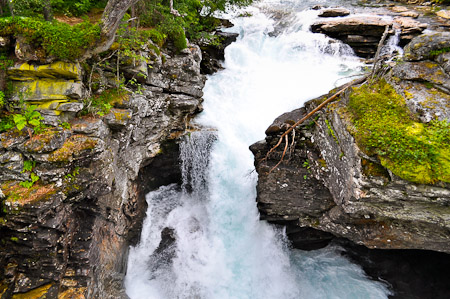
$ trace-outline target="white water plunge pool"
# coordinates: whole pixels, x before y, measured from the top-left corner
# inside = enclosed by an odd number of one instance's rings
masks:
[[[265,138],[264,131],[278,115],[303,106],[304,102],[321,95],[351,79],[346,77],[359,71],[362,66],[361,62],[351,54],[348,48],[338,43],[331,43],[325,36],[309,32],[309,25],[316,19],[317,11],[301,8],[314,6],[319,1],[263,1],[247,9],[253,16],[232,19],[235,27],[228,30],[240,34],[238,40],[226,49],[225,69],[209,77],[204,88],[204,110],[195,121],[202,126],[216,128],[216,132],[194,132],[180,145],[184,185],[190,185],[195,192],[189,193],[174,185],[163,187],[147,195],[148,209],[139,245],[131,247],[125,284],[127,293],[133,299],[158,299],[179,298],[232,299],[349,298],[387,298],[389,294],[386,285],[368,279],[361,268],[342,257],[336,249],[331,247],[309,252],[289,249],[283,232],[260,220],[255,201],[257,177],[253,164],[253,156],[248,148],[252,143]],[[166,227],[171,241],[161,248],[161,233]],[[280,27],[272,16],[281,14],[283,23]]]

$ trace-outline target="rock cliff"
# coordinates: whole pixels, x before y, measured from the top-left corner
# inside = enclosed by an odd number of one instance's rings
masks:
[[[322,244],[334,237],[342,237],[371,248],[390,249],[422,249],[450,253],[450,173],[448,156],[449,144],[449,112],[450,103],[448,57],[449,33],[431,33],[414,38],[405,48],[405,56],[401,61],[387,63],[373,80],[347,91],[340,99],[319,112],[305,123],[295,129],[295,135],[289,135],[289,144],[285,161],[272,170],[281,158],[284,147],[284,143],[266,161],[262,160],[271,147],[276,144],[284,131],[326,99],[329,94],[307,102],[304,107],[282,115],[266,130],[266,139],[251,146],[259,176],[257,200],[262,219],[287,225],[288,231],[295,243],[302,247],[312,243]],[[430,162],[423,156],[421,141],[409,147],[404,146],[410,136],[417,136],[427,148],[433,148]],[[443,128],[438,130],[439,140],[427,135],[436,123]],[[374,97],[375,104],[362,112],[361,106],[369,103],[367,99]],[[381,133],[370,140],[374,123]],[[401,123],[394,121],[394,113],[401,115]],[[399,104],[395,113],[391,109],[394,105],[394,98]],[[410,151],[417,154],[405,159]],[[384,141],[391,133],[397,136]],[[397,129],[406,126],[403,132]],[[383,142],[388,146],[381,149]],[[389,151],[397,152],[390,156]]]
[[[94,87],[100,91],[115,85],[115,57],[91,74],[80,63],[55,62],[43,65],[28,61],[19,61],[6,72],[15,87],[15,101],[25,100],[37,106],[49,128],[38,134],[27,127],[23,131],[11,130],[0,134],[0,180],[2,195],[0,217],[0,298],[10,298],[15,295],[30,298],[126,298],[122,282],[125,273],[128,246],[138,240],[142,221],[146,210],[145,193],[163,184],[180,182],[177,139],[188,129],[189,119],[201,110],[202,93],[205,77],[200,72],[202,53],[198,46],[191,45],[179,53],[158,53],[154,48],[143,50],[140,56],[147,58],[137,63],[124,63],[119,67],[127,79],[137,78],[138,83],[111,103],[112,108],[103,113],[74,117],[87,103],[83,101],[90,76]],[[29,182],[32,186],[24,187],[23,182]]]

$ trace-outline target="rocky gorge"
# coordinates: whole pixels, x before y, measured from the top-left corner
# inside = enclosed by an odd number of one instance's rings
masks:
[[[87,104],[82,101],[87,91],[86,77],[91,76],[80,63],[54,61],[47,64],[35,63],[32,47],[20,44],[18,39],[14,44],[17,57],[21,59],[6,71],[16,91],[16,102],[26,92],[25,100],[38,106],[44,122],[51,127],[43,133],[31,135],[29,127],[20,132],[10,130],[0,135],[1,145],[0,156],[2,208],[0,222],[1,239],[0,252],[1,278],[0,298],[7,298],[92,298],[126,298],[122,283],[125,272],[128,247],[138,240],[146,205],[144,197],[148,191],[162,185],[181,181],[181,175],[178,163],[178,141],[190,128],[189,119],[202,110],[202,91],[206,77],[201,73],[202,51],[197,45],[190,45],[181,52],[161,52],[152,44],[138,54],[146,60],[120,65],[121,72],[128,78],[138,78],[139,82],[125,93],[117,94],[109,113],[74,117]],[[92,85],[101,91],[116,86],[114,70],[105,66],[96,68]],[[222,50],[204,44],[204,49],[209,51],[209,64]],[[40,180],[27,189],[18,183],[30,181],[32,176],[37,176]],[[232,42],[233,36],[228,34],[228,43]]]
[[[371,276],[389,281],[396,292],[395,298],[445,298],[448,293],[445,279],[439,282],[433,279],[428,283],[436,285],[437,291],[428,291],[410,285],[405,281],[417,279],[427,280],[426,275],[447,276],[448,255],[450,247],[448,202],[450,198],[448,162],[448,130],[443,133],[444,142],[438,145],[442,153],[442,164],[424,166],[420,162],[409,172],[385,158],[385,152],[371,149],[364,141],[370,131],[358,132],[360,123],[365,119],[360,113],[355,117],[351,111],[358,105],[357,100],[365,101],[365,97],[384,93],[375,101],[386,101],[398,96],[408,118],[415,119],[414,126],[426,126],[438,120],[448,127],[450,98],[448,65],[450,34],[438,27],[436,31],[413,37],[399,31],[400,43],[405,45],[403,57],[397,60],[383,61],[362,86],[349,88],[332,103],[295,128],[289,135],[283,134],[320,104],[338,91],[339,87],[329,93],[306,103],[303,107],[281,115],[266,129],[266,139],[254,144],[250,147],[255,156],[255,165],[259,175],[257,200],[262,219],[286,226],[288,236],[296,247],[308,250],[322,247],[331,242],[336,242],[347,248],[348,254],[360,262]],[[311,27],[312,31],[324,33],[348,43],[358,55],[373,57],[384,31],[382,27],[395,25],[396,19],[390,25],[377,16],[369,17],[344,17],[316,22]],[[426,259],[433,260],[434,274],[418,274],[417,261]],[[372,107],[363,113],[384,114],[370,119],[377,123],[389,118],[387,110],[377,110]],[[428,169],[440,173],[439,178],[431,180],[424,179]],[[400,264],[404,270],[387,271],[386,267]],[[379,147],[384,134],[390,134],[388,129],[375,138]],[[398,125],[386,122],[379,128],[393,126]],[[363,245],[374,250],[369,251],[353,244]],[[365,87],[367,93],[363,96],[358,92]],[[394,146],[396,141],[391,139],[388,146]],[[416,273],[415,279],[409,276],[410,272]],[[386,93],[385,88],[390,88],[392,93]],[[377,263],[383,263],[382,270],[378,267]],[[424,24],[415,28],[424,28],[428,26]],[[406,164],[412,161],[402,161]]]
[[[18,39],[11,38],[5,45],[21,60],[7,70],[7,75],[19,91],[15,100],[20,101],[24,90],[33,91],[25,100],[39,107],[45,122],[53,127],[42,134],[31,134],[26,128],[21,132],[8,131],[0,135],[0,156],[2,208],[0,215],[0,298],[127,298],[123,285],[129,246],[138,242],[146,205],[144,194],[162,185],[180,183],[181,175],[178,157],[180,137],[193,129],[189,120],[202,110],[202,99],[205,74],[211,74],[219,69],[225,45],[232,42],[237,35],[219,32],[226,42],[218,49],[202,44],[198,46],[191,44],[179,53],[166,49],[159,54],[151,43],[139,53],[145,60],[115,66],[116,55],[111,57],[109,66],[99,66],[98,71],[91,74],[81,64],[56,61],[48,63],[37,62],[32,48],[22,46]],[[377,156],[367,152],[357,142],[347,107],[352,91],[347,91],[344,96],[295,130],[288,159],[271,172],[282,156],[282,148],[273,153],[265,163],[261,161],[283,132],[318,105],[326,96],[310,101],[303,107],[281,116],[266,131],[267,139],[252,146],[259,178],[257,202],[262,219],[285,226],[294,246],[306,249],[319,248],[333,240],[347,240],[370,248],[427,250],[445,253],[428,258],[444,265],[449,250],[448,203],[450,196],[448,169],[431,183],[422,184],[402,178]],[[325,21],[314,24],[311,29],[347,42],[360,56],[373,57],[387,25],[392,36],[398,24],[403,45],[409,43],[403,60],[399,62],[386,62],[375,76],[375,80],[385,80],[405,99],[408,109],[420,123],[448,120],[450,90],[448,50],[450,41],[448,33],[421,34],[427,25],[423,22],[389,21],[376,17],[362,20],[350,15],[345,22]],[[80,116],[87,87],[86,81],[90,76],[97,90],[107,89],[115,85],[117,66],[128,80],[134,79],[138,82],[127,95],[116,94],[112,109],[103,115]],[[40,179],[29,189],[18,183],[33,181],[33,175]],[[365,259],[360,247],[353,258]],[[378,268],[368,274],[383,278]],[[437,287],[445,290],[445,286],[437,282]],[[382,254],[379,263],[387,261]]]

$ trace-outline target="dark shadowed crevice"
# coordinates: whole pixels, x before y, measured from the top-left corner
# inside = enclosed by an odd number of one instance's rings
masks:
[[[133,229],[130,230],[129,238],[130,244],[135,245],[139,241],[142,228],[143,221],[147,209],[146,194],[162,186],[175,183],[181,185],[181,179],[182,181],[179,159],[179,145],[177,140],[171,140],[161,145],[161,153],[148,161],[144,167],[140,169],[137,180],[135,181],[137,189],[137,200],[136,205],[134,208],[137,215],[133,221]]]

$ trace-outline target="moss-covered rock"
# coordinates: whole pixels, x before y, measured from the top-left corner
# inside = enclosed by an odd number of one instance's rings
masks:
[[[58,61],[48,64],[39,65],[26,62],[17,64],[9,68],[7,72],[11,80],[16,80],[21,81],[32,78],[41,78],[58,79],[62,79],[80,81],[82,80],[82,69],[78,63],[71,63],[67,62]]]
[[[53,162],[64,162],[66,163],[78,158],[84,153],[92,153],[96,147],[100,142],[100,140],[95,138],[90,137],[83,135],[73,135],[65,141],[61,148],[57,149],[48,156],[48,161]]]
[[[450,47],[450,32],[440,32],[438,33],[430,33],[421,35],[415,38],[405,47],[405,51],[404,58],[407,61],[416,61],[429,59],[437,53],[435,52],[441,49]]]
[[[41,201],[45,201],[58,191],[54,184],[46,184],[38,183],[34,184],[31,188],[22,187],[17,181],[9,181],[2,184],[1,187],[6,197],[3,203],[6,209],[15,208]]]
[[[393,173],[406,180],[423,184],[431,184],[440,181],[450,183],[450,162],[449,158],[450,150],[450,123],[446,121],[435,121],[425,124],[416,121],[410,113],[403,98],[397,94],[392,86],[382,80],[375,84],[362,86],[353,90],[349,101],[349,109],[355,129],[353,133],[360,148],[370,155],[376,155],[380,158],[382,165],[390,169]]]

